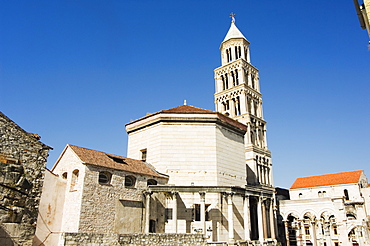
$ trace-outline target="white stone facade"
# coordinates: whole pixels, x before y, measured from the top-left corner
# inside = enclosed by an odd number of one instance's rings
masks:
[[[333,184],[290,189],[290,200],[282,200],[279,207],[281,215],[285,224],[285,229],[287,245],[349,245],[370,245],[369,231],[370,227],[369,221],[370,216],[368,208],[370,203],[368,182],[363,172],[357,171],[361,173],[356,183]],[[351,171],[347,175],[353,175]]]

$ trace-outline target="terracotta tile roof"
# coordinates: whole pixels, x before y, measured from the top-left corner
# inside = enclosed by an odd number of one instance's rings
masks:
[[[321,186],[336,185],[343,184],[358,183],[360,178],[363,171],[361,170],[356,170],[358,171],[353,171],[337,173],[321,175],[297,178],[293,184],[290,189],[293,189],[304,188]]]
[[[159,111],[159,113],[178,113],[187,114],[187,113],[191,114],[195,113],[196,114],[204,114],[215,113],[215,111],[208,110],[192,106],[188,105],[182,105],[177,107],[165,110]]]
[[[247,131],[247,126],[243,124],[216,111],[208,110],[196,107],[189,105],[183,105],[166,110],[162,110],[152,114],[150,114],[144,117],[129,123],[126,126],[154,115],[161,114],[212,114],[217,115],[220,120],[237,127],[242,129],[243,130]]]
[[[164,177],[167,175],[162,175],[152,168],[146,163],[142,161],[138,160],[107,153],[80,147],[72,145],[68,145],[76,154],[81,160],[85,164],[93,165],[98,166],[105,167],[113,169],[126,171],[141,174],[159,177]]]

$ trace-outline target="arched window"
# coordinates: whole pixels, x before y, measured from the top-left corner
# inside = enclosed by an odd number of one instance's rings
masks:
[[[238,74],[238,70],[235,70],[235,85],[238,85],[239,83]]]
[[[346,188],[344,191],[345,200],[349,200],[349,196],[348,191]]]
[[[63,180],[64,179],[67,179],[68,175],[67,171],[66,173],[65,171],[62,175]]]
[[[353,214],[349,213],[347,214],[346,215],[347,219],[350,220],[356,220],[356,216]]]
[[[229,51],[230,50],[226,49],[226,53],[227,61],[228,63],[230,61],[229,56]]]
[[[100,184],[109,184],[111,180],[111,175],[112,177],[111,173],[103,171],[101,172],[99,172],[99,176],[98,181]]]
[[[72,175],[71,184],[70,191],[75,191],[76,189],[76,188],[78,181],[79,171],[80,170],[76,169],[72,172]]]
[[[157,181],[153,179],[148,179],[147,181],[147,185],[157,185]]]
[[[298,197],[301,198],[302,198],[303,194],[302,196],[302,193],[299,193]]]
[[[318,197],[322,197],[322,192],[320,190],[318,193]]]
[[[134,176],[126,176],[125,179],[125,187],[128,188],[133,188],[135,187],[136,179]]]

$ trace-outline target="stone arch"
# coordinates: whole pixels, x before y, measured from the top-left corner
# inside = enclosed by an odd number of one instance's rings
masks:
[[[285,214],[282,214],[283,218],[283,220],[286,220],[287,221],[290,216],[295,217],[293,218],[299,219],[298,212],[294,211],[291,211]]]
[[[330,209],[324,208],[326,209],[324,209],[319,212],[320,218],[320,219],[329,220],[330,216],[334,215],[334,211]]]
[[[316,218],[316,216],[314,212],[312,211],[307,211],[306,209],[306,212],[304,212],[301,218],[306,220],[307,219],[311,221],[314,221]]]

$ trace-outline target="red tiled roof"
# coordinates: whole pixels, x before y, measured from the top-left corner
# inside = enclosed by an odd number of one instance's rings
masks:
[[[112,154],[110,154],[98,151],[80,147],[72,145],[68,145],[76,154],[81,160],[85,164],[93,165],[98,166],[105,167],[113,169],[126,171],[141,174],[159,177],[163,177],[166,175],[161,175],[144,162],[139,160],[133,159]]]
[[[175,107],[170,109],[164,110],[151,114],[139,119],[129,123],[126,126],[134,122],[136,122],[144,119],[157,114],[213,114],[217,115],[220,120],[237,127],[245,131],[247,131],[247,126],[233,119],[218,112],[210,110],[208,110],[196,107],[189,105],[180,105],[182,106]]]
[[[193,113],[200,114],[204,114],[215,113],[215,111],[208,110],[192,106],[188,105],[182,105],[177,107],[165,110],[160,111],[159,113],[177,113],[188,114],[186,113],[193,114]]]
[[[290,189],[306,188],[311,187],[323,186],[334,185],[343,184],[358,183],[362,173],[362,170],[356,170],[358,171],[353,171],[337,173],[321,175],[297,178],[293,184]]]

